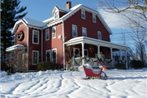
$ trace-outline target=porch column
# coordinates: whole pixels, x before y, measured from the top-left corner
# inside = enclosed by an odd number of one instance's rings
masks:
[[[100,47],[101,46],[97,45],[97,53],[98,51],[97,55],[99,59],[100,57]]]
[[[120,56],[120,60],[122,60],[122,50],[119,50]]]
[[[81,45],[82,43],[82,57],[84,57],[84,43],[82,41]],[[84,64],[84,58],[82,61],[82,64]]]
[[[129,52],[125,51],[125,55],[126,65],[126,69],[128,69],[128,61],[127,57],[128,53]]]
[[[112,50],[114,49],[110,48],[111,58],[112,61],[113,57],[113,51]]]

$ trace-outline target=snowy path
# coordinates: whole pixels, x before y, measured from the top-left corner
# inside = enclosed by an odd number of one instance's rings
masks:
[[[85,76],[83,72],[57,71],[34,72],[26,73],[17,73],[13,75],[9,76],[5,75],[5,73],[1,72],[0,73],[1,77],[0,78],[0,98],[147,98],[147,69],[144,69],[140,70],[108,70],[107,73],[110,79],[106,80],[95,79],[85,80],[83,79]]]

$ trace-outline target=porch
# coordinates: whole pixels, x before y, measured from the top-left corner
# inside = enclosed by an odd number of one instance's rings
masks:
[[[116,64],[120,61],[122,61],[125,65],[126,68],[128,68],[127,55],[127,49],[129,49],[125,46],[120,45],[116,44],[106,41],[95,39],[87,37],[75,37],[77,38],[72,38],[72,39],[64,43],[66,46],[65,54],[66,53],[67,53],[71,55],[67,57],[66,55],[65,59],[65,63],[66,62],[72,58],[77,58],[78,61],[78,58],[83,57],[88,57],[94,60],[98,59],[98,58],[102,60],[107,66],[108,67],[112,68],[115,67]],[[81,64],[83,64],[86,62],[84,61],[83,60]],[[69,52],[69,51],[66,50],[68,49],[70,50],[70,54]],[[94,63],[94,66],[96,66],[96,63]]]
[[[21,72],[29,70],[28,69],[28,59],[27,61],[28,56],[26,50],[26,49],[23,45],[19,44],[18,44],[11,46],[6,49],[7,55],[6,63],[7,65],[8,66],[12,68],[13,68],[13,69],[15,72],[20,71]]]

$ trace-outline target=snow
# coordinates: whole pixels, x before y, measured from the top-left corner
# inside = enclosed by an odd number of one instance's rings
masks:
[[[57,70],[53,71],[52,70],[35,72],[21,73],[16,73],[11,75],[7,75],[6,72],[0,72],[0,98],[146,98],[147,94],[147,69],[133,70],[118,70],[114,69],[112,70],[107,70],[106,72],[109,78],[108,80],[95,79],[91,79],[85,80],[85,75],[83,71],[61,71]]]
[[[30,18],[23,18],[24,21],[28,24],[33,26],[42,27],[46,25],[46,24],[40,21],[35,20]]]

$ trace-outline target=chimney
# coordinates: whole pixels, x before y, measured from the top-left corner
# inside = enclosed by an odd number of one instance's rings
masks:
[[[70,9],[71,7],[71,1],[67,1],[66,4],[66,9]]]

